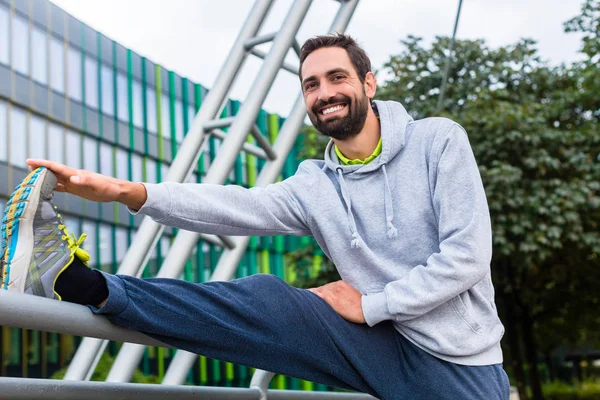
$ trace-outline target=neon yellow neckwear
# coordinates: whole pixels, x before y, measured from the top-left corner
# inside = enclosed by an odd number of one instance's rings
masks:
[[[338,148],[334,144],[334,149],[339,160],[345,165],[350,165],[367,164],[379,155],[381,154],[382,148],[382,139],[380,138],[378,143],[373,153],[367,158],[363,160],[357,159],[353,159],[351,160],[345,157]]]

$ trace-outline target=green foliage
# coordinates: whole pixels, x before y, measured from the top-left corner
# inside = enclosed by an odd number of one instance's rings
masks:
[[[565,340],[573,344],[589,341],[600,343],[600,320],[594,313],[600,303],[600,268],[598,256],[600,252],[600,132],[600,81],[597,67],[588,61],[569,66],[550,67],[538,57],[534,41],[524,39],[513,45],[491,50],[482,40],[458,40],[455,46],[443,114],[461,123],[467,130],[485,186],[493,222],[494,238],[493,269],[497,288],[502,292],[513,294],[522,318],[536,319],[539,339],[550,347]],[[447,38],[437,38],[430,48],[423,48],[420,38],[408,36],[403,53],[392,56],[385,68],[392,77],[379,92],[382,97],[402,101],[417,119],[434,115],[448,42]],[[597,58],[598,27],[600,0],[585,2],[582,16],[574,19],[567,24],[570,29],[586,32],[584,50],[591,60]]]
[[[321,134],[311,125],[309,126],[305,126],[300,133],[300,136],[303,144],[298,154],[298,160],[311,159],[323,159],[326,146],[329,141],[329,138]]]
[[[99,361],[91,380],[94,381],[105,381],[112,366],[116,358],[107,353],[104,353]],[[159,377],[152,375],[145,375],[138,369],[136,369],[132,377],[131,383],[160,383]],[[63,379],[66,373],[68,367],[64,367],[54,373],[51,377],[51,379]]]
[[[600,381],[584,381],[583,383],[572,386],[560,381],[555,381],[543,385],[544,396],[546,400],[600,400]]]
[[[313,255],[321,249],[316,249],[314,244],[300,248],[294,252],[286,255],[286,263],[296,271],[297,277],[294,282],[294,286],[302,288],[311,288],[321,286],[330,282],[336,281],[341,279],[333,263],[327,257],[323,256],[323,260],[320,271],[313,271]]]

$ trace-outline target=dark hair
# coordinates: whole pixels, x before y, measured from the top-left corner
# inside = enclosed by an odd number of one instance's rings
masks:
[[[371,71],[371,62],[365,51],[361,48],[353,38],[348,35],[337,33],[338,34],[316,36],[307,40],[302,46],[299,58],[300,58],[300,66],[299,71],[300,79],[302,79],[301,72],[302,66],[306,58],[314,51],[322,48],[331,47],[339,47],[345,49],[354,67],[361,82],[364,82],[367,73]]]

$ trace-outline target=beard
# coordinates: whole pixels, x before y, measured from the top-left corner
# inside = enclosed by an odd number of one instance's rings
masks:
[[[370,101],[364,92],[362,97],[352,99],[345,95],[338,95],[326,101],[320,100],[315,103],[308,113],[310,120],[318,131],[324,135],[339,140],[345,140],[356,136],[364,127],[366,120]],[[319,113],[319,110],[330,104],[344,104],[348,110],[345,116],[337,116],[322,120],[325,116]]]

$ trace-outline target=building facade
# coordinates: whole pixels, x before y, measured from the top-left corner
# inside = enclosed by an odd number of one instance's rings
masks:
[[[26,158],[46,158],[72,166],[132,181],[161,182],[166,177],[168,169],[207,91],[205,87],[158,65],[87,26],[47,0],[0,0],[0,208],[4,206],[13,188],[27,173]],[[88,235],[84,248],[91,254],[93,266],[109,272],[115,272],[135,234],[141,218],[130,216],[124,207],[111,203],[99,204],[57,193],[54,201],[64,215],[68,229],[77,235],[84,232]],[[8,327],[1,327],[0,376],[45,377],[67,365],[81,338]],[[236,275],[240,277],[259,272],[276,274],[291,283],[295,279],[294,272],[285,265],[285,254],[314,243],[311,238],[274,237],[252,239]],[[248,368],[201,357],[188,376],[189,383],[223,386],[247,386],[252,373]],[[184,279],[196,282],[207,281],[219,257],[220,248],[201,241],[185,268]],[[241,152],[227,182],[252,187],[264,162]],[[148,348],[140,365],[141,372],[161,379],[173,355],[172,349]],[[218,151],[220,140],[211,137],[207,140],[191,181],[200,182]],[[144,272],[145,277],[154,276],[169,249],[175,230],[167,229]],[[273,142],[283,121],[281,117],[261,111],[256,122],[264,134]],[[285,377],[276,377],[272,385],[277,388],[312,389],[326,390],[321,386]],[[286,160],[282,179],[296,171],[298,145]],[[229,100],[222,117],[235,115],[240,106],[239,101]],[[115,355],[119,345],[111,342],[110,353]],[[313,271],[318,271],[321,258],[317,255]]]

